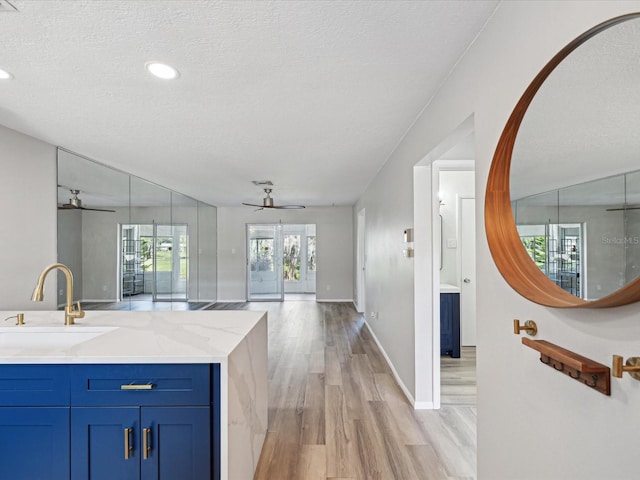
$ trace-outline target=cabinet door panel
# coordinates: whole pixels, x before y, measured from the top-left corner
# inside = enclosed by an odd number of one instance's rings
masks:
[[[69,480],[69,408],[5,407],[0,409],[0,478],[15,480]]]
[[[148,458],[141,460],[142,464],[142,480],[205,480],[211,478],[210,451],[210,411],[208,407],[142,407],[141,412],[141,429],[150,428]]]
[[[138,480],[140,475],[139,466],[141,454],[140,446],[139,417],[139,408],[135,407],[90,408],[80,407],[73,407],[71,411],[71,442],[73,454],[71,472],[71,480]],[[129,436],[129,458],[125,459],[125,429],[131,429]]]

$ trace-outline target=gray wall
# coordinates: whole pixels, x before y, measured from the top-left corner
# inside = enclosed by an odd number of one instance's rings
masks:
[[[512,318],[535,318],[540,337],[607,365],[611,363],[611,354],[638,355],[640,304],[610,309],[554,309],[540,306],[521,297],[507,285],[495,267],[486,242],[483,201],[490,164],[501,132],[514,106],[532,79],[562,47],[586,30],[611,17],[640,10],[640,2],[599,2],[502,2],[493,17],[425,109],[354,209],[367,208],[367,311],[381,310],[380,317],[369,322],[406,386],[413,391],[416,376],[430,376],[430,372],[414,370],[413,266],[396,253],[402,230],[413,223],[413,166],[468,118],[474,115],[476,162],[478,387],[478,475],[481,480],[572,480],[633,479],[639,475],[633,447],[640,422],[640,385],[626,374],[624,379],[612,379],[612,397],[604,396],[540,363],[538,353],[523,346],[511,327]],[[377,191],[386,191],[383,202]]]
[[[351,207],[318,207],[287,211],[274,209],[255,212],[251,207],[218,207],[218,302],[242,301],[246,300],[246,224],[251,223],[316,224],[317,253],[316,298],[320,301],[353,301],[353,227]]]
[[[57,302],[56,289],[56,274],[50,274],[46,280],[43,302],[31,302],[30,298],[40,272],[48,265],[56,262],[57,257],[56,244],[56,147],[33,138],[0,126],[0,163],[2,171],[0,194],[0,262],[2,273],[0,277],[0,305],[3,310],[54,310]]]

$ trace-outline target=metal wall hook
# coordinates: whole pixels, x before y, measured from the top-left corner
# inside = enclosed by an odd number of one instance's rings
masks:
[[[624,366],[623,363],[623,357],[618,355],[613,355],[613,362],[612,375],[620,379],[625,371],[629,373],[631,377],[637,380],[640,380],[640,357],[629,357],[626,361]]]
[[[528,335],[533,336],[537,334],[538,330],[536,322],[532,320],[528,320],[524,322],[524,325],[521,325],[519,319],[513,319],[514,329],[514,334],[520,334],[520,332],[524,330]]]

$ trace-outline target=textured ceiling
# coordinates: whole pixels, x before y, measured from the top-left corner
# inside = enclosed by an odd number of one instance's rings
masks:
[[[537,93],[525,115],[515,142],[511,166],[511,198],[516,199],[640,169],[640,18],[616,25],[588,40],[568,56],[550,75]],[[624,182],[615,182],[618,194],[613,195],[609,181],[563,190],[563,205],[585,204],[598,205],[618,204],[624,201]],[[627,198],[627,203],[638,203],[640,199],[640,175],[628,176],[627,193],[634,196]],[[536,200],[539,204],[555,197],[548,194]]]
[[[237,205],[241,202],[259,202],[264,194],[250,180],[273,180],[275,202],[314,205],[351,205],[357,200],[496,8],[498,1],[193,1],[11,0],[18,13],[0,13],[0,67],[10,71],[16,78],[0,83],[0,124],[44,140],[215,205]],[[168,82],[152,78],[143,67],[150,59],[170,63],[182,73],[178,81]]]

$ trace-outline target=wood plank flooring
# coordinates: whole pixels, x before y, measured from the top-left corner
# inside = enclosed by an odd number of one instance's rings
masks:
[[[460,358],[454,358],[447,356],[441,356],[441,405],[476,405],[476,348],[463,346],[461,349],[461,354]]]
[[[277,303],[217,304],[210,309],[236,309],[269,310],[269,426],[265,443],[254,480],[417,480],[472,479],[476,477],[476,405],[444,405],[440,410],[414,411],[399,388],[363,320],[350,303],[319,303],[304,301]]]

